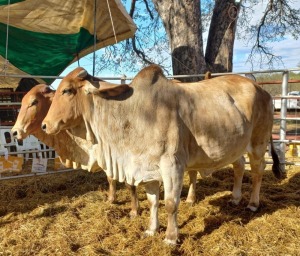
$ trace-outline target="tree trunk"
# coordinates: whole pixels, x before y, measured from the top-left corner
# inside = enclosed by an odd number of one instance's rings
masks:
[[[233,49],[235,36],[236,26],[240,5],[233,0],[216,0],[214,8],[208,36],[205,58],[208,69],[212,72],[232,72],[233,62]]]
[[[206,67],[203,50],[203,45],[201,23],[201,19],[200,0],[152,0],[158,13],[162,19],[165,28],[169,39],[172,57],[173,75],[202,74],[206,71]],[[200,78],[195,78],[193,79],[179,79],[183,81],[196,81]]]

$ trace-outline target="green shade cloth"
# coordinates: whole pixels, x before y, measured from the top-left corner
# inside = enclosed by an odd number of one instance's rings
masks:
[[[107,5],[107,0],[96,0],[96,17],[94,14],[94,6],[95,0],[69,0],[65,1],[57,0],[27,0],[23,1],[11,0],[8,6],[8,0],[0,0],[0,84],[3,77],[12,74],[25,74],[45,76],[57,76],[69,65],[80,58],[96,50],[123,40],[132,37],[136,31],[136,27],[119,0],[109,0]],[[94,20],[96,20],[96,26],[97,42],[94,47]],[[7,64],[6,58],[10,62]]]

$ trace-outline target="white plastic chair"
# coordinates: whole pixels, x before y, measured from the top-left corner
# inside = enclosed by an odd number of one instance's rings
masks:
[[[4,147],[4,144],[2,140],[0,138],[0,156],[3,156],[7,158],[8,154],[8,149]]]
[[[0,131],[0,136],[1,144],[8,149],[9,153],[11,151],[10,148],[10,147],[15,146],[15,142],[12,136],[11,137],[10,129],[5,128],[1,128]]]
[[[41,148],[40,143],[38,139],[32,135],[29,135],[27,138],[21,141],[16,141],[15,143],[17,150],[17,152],[35,150],[41,150]],[[41,153],[39,153],[33,152],[35,153],[31,153],[33,157],[34,158],[38,157],[36,156],[42,157]],[[29,159],[29,155],[30,153],[25,153],[25,160],[27,160]],[[18,154],[19,157],[22,154]]]
[[[53,151],[42,152],[43,158],[52,159],[54,159],[56,156],[57,155],[55,151],[54,152],[54,148]],[[40,144],[41,150],[51,149],[53,149],[42,142],[40,140]]]

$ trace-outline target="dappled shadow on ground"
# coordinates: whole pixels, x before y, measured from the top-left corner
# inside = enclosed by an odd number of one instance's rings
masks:
[[[252,212],[246,208],[250,199],[251,185],[251,177],[249,172],[246,172],[243,181],[243,198],[238,206],[234,206],[230,203],[231,193],[221,193],[225,191],[231,191],[233,183],[233,171],[229,169],[225,169],[214,173],[212,177],[205,179],[200,179],[197,185],[197,193],[198,203],[208,197],[211,197],[208,204],[219,210],[215,212],[210,212],[209,216],[204,217],[204,229],[194,234],[193,238],[198,239],[203,236],[211,234],[225,223],[236,223],[243,226],[248,224],[250,222],[265,215],[269,215],[280,209],[284,209],[288,207],[300,207],[300,172],[296,173],[292,176],[288,176],[285,180],[279,181],[274,177],[271,171],[266,171],[261,189],[260,198],[260,206],[257,212]],[[181,227],[184,227],[191,220],[189,216],[182,224]],[[190,235],[182,235],[182,239],[189,236]],[[186,194],[186,188],[184,190]]]

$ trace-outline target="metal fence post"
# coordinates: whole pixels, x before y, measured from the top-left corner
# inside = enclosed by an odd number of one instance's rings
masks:
[[[125,84],[126,82],[126,78],[127,78],[125,74],[123,74],[121,78],[121,84]]]
[[[285,170],[285,158],[286,146],[286,142],[283,141],[286,140],[286,127],[287,107],[287,100],[286,98],[282,98],[281,101],[281,106],[280,119],[281,117],[280,126],[280,139],[281,143],[280,144],[280,161],[282,164],[283,170]],[[288,92],[288,87],[289,73],[288,71],[284,71],[283,73],[282,84],[282,96],[287,96]]]

